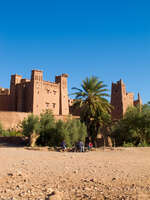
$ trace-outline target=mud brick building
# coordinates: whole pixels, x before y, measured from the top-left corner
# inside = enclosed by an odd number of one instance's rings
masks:
[[[112,119],[115,120],[121,119],[126,112],[128,107],[136,106],[138,105],[142,105],[142,101],[139,92],[138,95],[138,99],[134,101],[134,94],[132,93],[128,93],[127,94],[125,85],[122,80],[121,80],[116,83],[112,83],[111,94],[111,105],[113,106],[112,115]]]
[[[54,115],[68,115],[69,113],[68,97],[67,80],[68,75],[67,74],[63,74],[55,77],[55,82],[51,82],[45,81],[43,79],[43,72],[38,70],[32,70],[31,78],[30,80],[26,79],[23,79],[22,76],[18,75],[12,75],[11,78],[10,89],[6,89],[0,88],[0,110],[3,111],[8,111],[21,112],[28,113],[39,114],[45,110],[47,109],[51,109],[52,110]]]
[[[31,113],[38,115],[46,110],[52,110],[53,113],[56,119],[66,120],[69,114],[71,114],[73,118],[78,118],[81,111],[80,109],[74,109],[73,104],[74,100],[68,98],[68,94],[67,81],[68,75],[64,74],[55,77],[55,82],[43,81],[43,72],[39,70],[32,70],[31,76],[30,80],[22,78],[22,76],[16,74],[11,76],[10,89],[0,88],[0,121],[5,129],[11,128],[15,128],[17,124],[25,118]],[[115,120],[121,119],[125,113],[128,107],[131,106],[141,105],[142,101],[138,93],[138,98],[135,102],[133,93],[127,93],[125,85],[122,80],[121,80],[116,83],[112,83],[111,96],[111,105],[113,106],[112,115],[112,119]]]

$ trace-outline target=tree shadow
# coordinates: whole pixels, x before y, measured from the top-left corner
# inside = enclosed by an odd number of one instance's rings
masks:
[[[7,147],[22,147],[27,146],[28,142],[29,142],[28,138],[22,137],[10,136],[12,137],[1,136],[0,139],[0,148]]]

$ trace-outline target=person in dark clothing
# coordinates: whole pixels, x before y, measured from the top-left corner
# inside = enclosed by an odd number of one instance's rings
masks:
[[[64,140],[61,145],[64,151],[66,148],[66,144]]]
[[[79,141],[79,146],[80,152],[84,152],[84,143],[81,141]]]

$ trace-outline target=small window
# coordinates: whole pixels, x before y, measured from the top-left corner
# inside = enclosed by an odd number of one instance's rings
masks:
[[[53,94],[56,95],[56,91],[54,90],[53,89]]]
[[[55,103],[52,104],[54,109],[56,107],[56,103]]]
[[[47,101],[46,105],[46,108],[49,108],[49,103]]]
[[[47,94],[50,94],[50,90],[48,88],[47,90]]]

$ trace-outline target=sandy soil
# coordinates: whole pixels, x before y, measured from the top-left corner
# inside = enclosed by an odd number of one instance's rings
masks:
[[[150,148],[121,148],[113,150],[100,150],[92,152],[82,153],[71,153],[63,152],[63,153],[43,151],[33,151],[22,148],[0,148],[0,200],[18,200],[22,199],[38,200],[52,199],[58,200],[62,199],[67,200],[91,199],[95,200],[110,199],[119,200],[128,199],[140,199],[138,200],[150,199]]]

